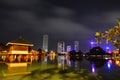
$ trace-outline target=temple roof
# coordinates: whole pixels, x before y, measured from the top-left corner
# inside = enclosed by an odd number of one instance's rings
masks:
[[[21,37],[18,38],[7,43],[6,45],[14,44],[15,45],[24,45],[28,46],[32,46],[34,45],[30,42]]]

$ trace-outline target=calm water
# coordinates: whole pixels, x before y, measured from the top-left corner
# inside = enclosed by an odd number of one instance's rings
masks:
[[[100,76],[101,80],[116,80],[120,79],[120,63],[119,61],[107,60],[101,60],[103,59],[99,60],[98,59],[92,60],[90,60],[83,58],[77,60],[71,59],[70,60],[69,56],[63,56],[53,57],[47,56],[42,59],[43,60],[37,61],[33,61],[32,64],[27,64],[29,65],[25,68],[13,68],[13,71],[23,71],[21,70],[28,72],[32,72],[32,74],[27,74],[23,76],[25,77],[22,77],[18,75],[16,76],[22,80],[46,80],[44,79],[39,79],[40,75],[37,75],[41,73],[42,74],[48,75],[44,73],[44,72],[47,68],[47,73],[51,73],[51,75],[55,74],[57,76],[52,70],[54,70],[61,69],[63,72],[64,74],[64,70],[65,72],[67,68],[67,72],[74,72],[78,73],[82,70],[86,71],[85,72],[84,74],[89,73],[93,75],[97,75],[96,74]],[[16,80],[14,75],[10,76],[3,77],[3,72],[6,72],[6,74],[9,70],[5,63],[0,63],[0,75],[1,79],[0,80],[14,80],[14,79]],[[75,78],[75,79],[72,80],[86,80],[84,79],[80,79]],[[67,79],[58,79],[61,80],[69,80]],[[41,70],[44,70],[42,73]],[[50,80],[54,80],[52,79],[54,78],[50,79]],[[50,69],[51,67],[51,71]],[[88,78],[87,80],[89,80]],[[95,80],[97,80],[96,78]]]

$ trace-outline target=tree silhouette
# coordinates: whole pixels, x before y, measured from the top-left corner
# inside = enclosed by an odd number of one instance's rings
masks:
[[[92,47],[94,48],[90,49],[89,54],[102,55],[104,55],[106,53],[101,47],[97,46],[98,47]]]

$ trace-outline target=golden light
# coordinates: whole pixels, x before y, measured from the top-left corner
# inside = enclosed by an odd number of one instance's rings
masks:
[[[96,32],[95,35],[97,37],[99,37],[101,35],[100,32]]]

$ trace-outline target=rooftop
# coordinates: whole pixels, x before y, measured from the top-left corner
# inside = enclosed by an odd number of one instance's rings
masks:
[[[5,45],[9,45],[12,44],[17,45],[24,45],[28,46],[32,46],[34,45],[30,42],[21,37],[18,38],[14,40],[12,40]]]

